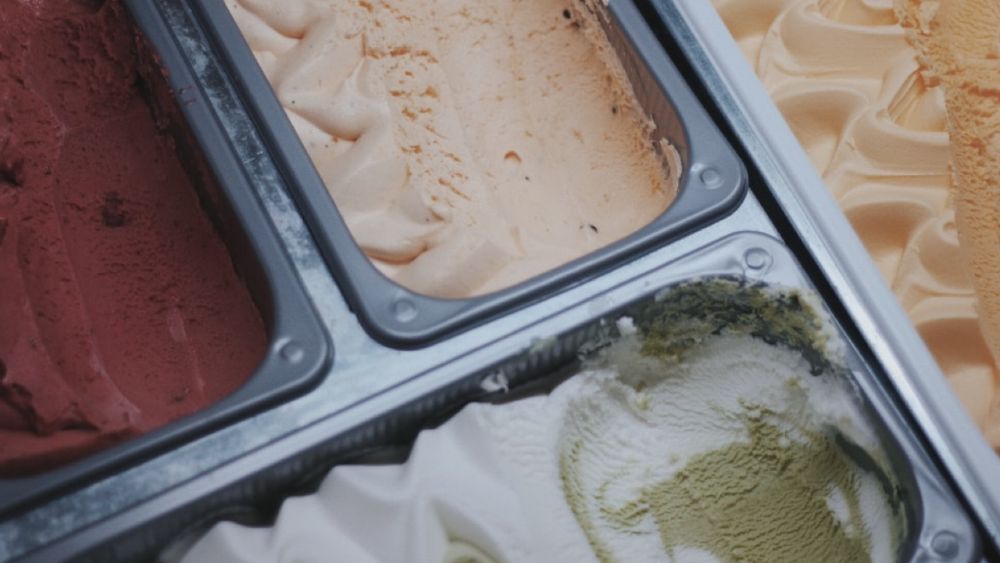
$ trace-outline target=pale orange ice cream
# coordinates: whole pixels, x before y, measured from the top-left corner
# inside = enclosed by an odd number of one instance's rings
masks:
[[[994,358],[1000,358],[1000,4],[993,0],[961,0],[953,1],[897,0],[897,12],[912,44],[919,49],[928,80],[938,81],[945,93],[953,165],[952,170],[958,232],[962,256],[971,274],[977,297],[983,331]],[[1000,442],[1000,420],[987,430],[994,445]]]
[[[636,101],[631,87],[589,4],[566,0],[287,0],[227,0],[227,4],[291,120],[358,244],[384,274],[414,291],[440,297],[464,297],[506,288],[627,236],[662,213],[674,197],[680,172],[675,151],[665,142],[651,139],[653,126]]]
[[[1000,333],[989,320],[1000,321],[1000,298],[986,286],[1000,281],[1000,253],[984,258],[975,250],[1000,237],[1000,201],[993,195],[989,212],[968,211],[984,200],[962,194],[985,194],[987,183],[974,182],[977,192],[963,189],[962,169],[972,167],[975,178],[982,179],[983,159],[970,160],[960,139],[954,146],[959,190],[953,190],[949,128],[956,115],[934,75],[920,61],[890,0],[713,0],[714,4],[915,325],[957,393],[994,448],[1000,448],[1000,400],[996,354],[1000,350],[987,335]],[[994,41],[1000,28],[985,23],[978,31],[992,30]],[[981,140],[978,129],[969,136],[970,146]],[[996,10],[997,4],[988,0],[978,3]],[[999,161],[995,159],[992,164],[995,180]]]

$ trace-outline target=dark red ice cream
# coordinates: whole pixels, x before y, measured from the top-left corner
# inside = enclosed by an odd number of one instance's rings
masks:
[[[124,9],[117,0],[0,0],[0,476],[11,476],[50,468],[203,408],[239,387],[259,363],[267,342],[262,320],[225,247],[200,205],[198,195],[177,154],[175,141],[152,112],[147,92],[165,90],[166,83],[143,75],[151,60]]]

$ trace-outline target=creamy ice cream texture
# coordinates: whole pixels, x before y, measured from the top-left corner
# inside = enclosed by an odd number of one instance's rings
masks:
[[[996,96],[997,8],[993,2],[899,2],[898,12],[891,0],[713,0],[718,10],[902,304],[957,393],[994,448],[1000,448],[1000,399],[997,363],[1000,353],[997,285],[1000,281],[996,198],[990,187],[996,185]],[[915,30],[908,41],[902,18]],[[915,44],[929,52],[922,58]]]
[[[895,481],[885,469],[884,456],[835,365],[823,356],[828,336],[806,313],[811,307],[796,294],[773,295],[727,282],[683,287],[650,315],[620,322],[624,335],[587,369],[563,382],[550,394],[497,405],[472,404],[437,429],[421,432],[408,460],[402,465],[336,467],[314,495],[286,500],[273,528],[249,528],[230,523],[219,524],[188,552],[185,561],[276,561],[305,560],[457,562],[600,561],[894,561],[903,528]],[[871,454],[871,468],[862,469],[837,441],[851,441]]]
[[[169,125],[184,122],[174,106],[154,109],[153,99],[173,100],[163,76],[120,1],[86,2],[39,0],[31,2],[0,2],[0,479],[52,468],[204,408],[240,387],[264,355],[267,337],[263,321],[198,196],[180,157],[187,140]]]
[[[464,297],[508,287],[629,235],[662,213],[675,195],[679,172],[677,153],[665,141],[651,142],[652,125],[637,103],[628,80],[588,4],[563,0],[397,0],[390,2],[343,0],[226,0],[228,5],[358,244],[381,271],[409,289],[434,296]]]

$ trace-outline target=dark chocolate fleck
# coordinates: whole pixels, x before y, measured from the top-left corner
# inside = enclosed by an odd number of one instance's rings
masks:
[[[106,0],[76,0],[75,3],[76,4],[85,10],[91,13],[97,13],[103,6]]]
[[[191,392],[191,387],[186,386],[174,394],[171,398],[171,402],[176,403],[182,402],[187,399]]]
[[[566,19],[572,19],[572,14],[570,10],[568,9],[564,9],[562,13],[563,17]]]
[[[6,184],[15,187],[21,187],[23,180],[23,161],[17,160],[19,161],[0,163],[0,186]]]
[[[104,225],[110,228],[118,228],[127,225],[130,219],[127,213],[124,209],[124,200],[117,192],[113,191],[106,194],[101,210],[101,218]]]

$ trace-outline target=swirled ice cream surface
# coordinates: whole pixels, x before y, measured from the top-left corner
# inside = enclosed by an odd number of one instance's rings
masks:
[[[653,125],[637,103],[631,86],[588,4],[563,0],[508,1],[428,0],[367,1],[363,0],[227,0],[228,5],[358,244],[380,270],[402,285],[421,293],[442,297],[468,297],[508,287],[623,238],[661,215],[675,195],[680,169],[676,151],[665,142],[652,140]]]
[[[712,0],[724,20],[794,132],[966,407],[993,447],[1000,448],[1000,399],[996,361],[981,327],[982,299],[994,302],[991,292],[976,294],[968,261],[962,259],[968,245],[960,245],[950,167],[951,151],[944,94],[936,79],[921,65],[900,24],[892,0]]]
[[[713,334],[718,325],[711,316],[730,314],[720,308],[705,319],[686,323],[698,344],[676,356],[674,346],[652,346],[634,333],[616,341],[595,364],[557,386],[550,394],[499,404],[471,404],[440,427],[420,434],[407,461],[399,465],[336,467],[314,495],[287,500],[272,528],[249,528],[230,523],[219,524],[190,550],[185,561],[306,561],[495,563],[569,561],[587,562],[676,561],[895,561],[903,517],[884,455],[839,372],[816,367],[824,364],[800,350],[769,344],[736,329]],[[865,470],[837,444],[846,440],[871,453]],[[661,328],[670,332],[680,325],[670,318]],[[688,296],[693,310],[703,306]],[[793,298],[788,309],[802,308]]]

